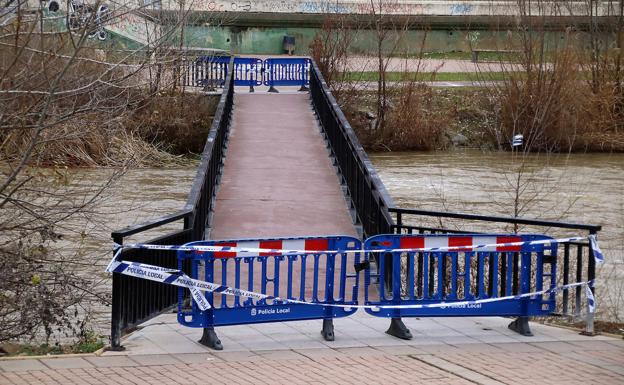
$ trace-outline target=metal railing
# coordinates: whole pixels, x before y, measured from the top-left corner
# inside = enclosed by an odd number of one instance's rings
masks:
[[[339,173],[342,183],[346,188],[346,193],[350,203],[352,215],[357,225],[361,225],[364,237],[392,232],[394,221],[388,209],[395,206],[352,128],[339,107],[324,79],[316,63],[313,60],[310,75],[310,90],[313,104]]]
[[[202,155],[201,161],[184,209],[174,214],[116,231],[111,234],[115,243],[122,245],[126,238],[175,222],[183,220],[183,228],[163,236],[144,241],[153,244],[181,244],[204,239],[207,226],[210,222],[214,198],[221,173],[225,147],[231,119],[234,92],[232,71],[234,66],[230,65],[223,90]],[[147,320],[177,305],[177,288],[173,286],[113,273],[112,282],[111,349],[122,349],[120,342],[121,336]],[[133,249],[123,251],[121,257],[126,261],[143,262],[177,270],[177,257],[175,251]]]
[[[500,224],[525,225],[545,231],[553,229],[562,229],[579,230],[595,235],[602,227],[597,225],[547,221],[513,217],[484,216],[480,215],[397,208],[390,197],[352,129],[331,93],[316,63],[313,60],[310,72],[310,86],[312,102],[341,178],[355,223],[361,226],[364,238],[379,234],[401,233],[410,234],[416,232],[420,234],[453,233],[478,233],[483,231],[458,230],[441,227],[432,227],[406,224],[404,220],[406,215],[417,215],[441,218],[455,218],[464,222],[483,221],[492,224],[496,227]],[[563,268],[558,277],[562,284],[593,280],[595,276],[595,262],[588,242],[561,243],[558,257]],[[571,307],[569,290],[564,291],[560,308],[565,315],[570,315],[570,308],[574,308],[574,314],[578,315],[581,308],[581,286],[574,290],[574,298]],[[590,316],[587,323],[587,333],[593,333],[593,321]],[[492,228],[492,232],[502,232],[502,228]],[[519,257],[515,255],[514,262]]]
[[[411,216],[414,224],[414,217],[425,217],[443,219],[459,219],[464,224],[475,222],[486,222],[490,224],[508,224],[516,226],[521,225],[527,226],[534,230],[546,233],[558,230],[579,230],[589,235],[596,235],[601,229],[600,225],[573,223],[512,217],[491,216],[461,213],[442,212],[416,209],[405,209],[393,207],[388,210],[396,216],[396,222],[393,226],[393,232],[399,234],[416,234],[477,233],[481,231],[468,230],[464,229],[460,230],[441,227],[430,227],[405,223],[406,216]],[[593,281],[596,277],[596,263],[589,242],[567,242],[559,244],[559,249],[557,254],[558,265],[563,267],[557,273],[558,284],[563,285],[576,282]],[[582,308],[582,286],[573,289],[573,298],[570,294],[570,290],[564,290],[559,308],[561,315],[572,316],[579,316]],[[591,316],[585,329],[589,333],[594,333]],[[514,266],[514,277],[519,275],[517,262]],[[514,260],[518,259],[519,255],[514,255]],[[566,235],[579,235],[575,233]]]

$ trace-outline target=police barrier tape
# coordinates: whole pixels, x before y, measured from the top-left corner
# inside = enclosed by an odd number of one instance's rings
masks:
[[[279,255],[324,254],[329,253],[333,254],[342,253],[381,253],[404,252],[431,252],[454,251],[465,251],[485,249],[499,247],[509,247],[529,245],[547,245],[553,243],[559,243],[576,242],[585,240],[589,240],[596,263],[603,263],[604,257],[598,245],[596,236],[592,234],[586,237],[574,237],[528,241],[474,245],[420,248],[396,248],[365,250],[298,250],[255,248],[246,248],[227,246],[208,245],[202,246],[188,246],[166,245],[141,244],[115,245],[117,249],[138,249],[161,250],[189,251],[208,252],[229,252],[252,253],[279,254]]]
[[[346,308],[369,309],[387,309],[450,308],[466,306],[476,304],[534,297],[553,293],[580,286],[585,286],[589,310],[592,314],[595,309],[595,299],[590,288],[595,284],[593,280],[564,285],[544,290],[516,295],[458,302],[445,302],[426,304],[396,305],[360,305],[311,302],[277,297],[190,278],[180,271],[142,263],[122,261],[117,260],[121,249],[116,252],[115,256],[106,269],[107,272],[121,274],[186,288],[190,290],[192,296],[200,309],[204,311],[210,309],[210,304],[199,291],[211,292],[259,300],[271,300],[286,303]]]

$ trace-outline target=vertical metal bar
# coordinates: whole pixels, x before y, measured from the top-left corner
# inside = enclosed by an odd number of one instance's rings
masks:
[[[248,262],[248,291],[254,291],[254,265],[255,257],[247,257],[245,262]],[[251,304],[252,300],[249,298],[243,303],[247,304]]]
[[[582,282],[582,268],[583,263],[582,246],[579,244],[577,244],[577,255],[576,278],[576,282]],[[575,316],[580,316],[581,308],[581,289],[582,289],[579,285],[575,290]]]
[[[520,260],[519,259],[519,255],[518,251],[513,253],[512,274],[512,294],[516,296],[519,292],[519,278],[520,280],[519,264]]]
[[[288,269],[288,273],[287,290],[287,299],[292,299],[293,279],[293,266],[294,258],[296,258],[296,256],[288,256],[288,265],[287,263]]]
[[[507,276],[508,263],[507,258],[507,253],[505,252],[501,252],[503,253],[500,253],[501,260],[500,279],[500,287],[499,296],[501,297],[506,296]]]
[[[595,293],[594,283],[595,275],[595,259],[593,249],[587,244],[588,252],[588,271],[587,278],[589,282],[589,288],[594,295]],[[585,334],[590,335],[594,335],[594,313],[589,311],[589,302],[587,308],[587,316]],[[597,231],[591,231],[590,234],[595,236]]]
[[[340,254],[341,260],[340,283],[339,294],[339,298],[346,302],[346,296],[347,262],[347,254],[345,253]],[[359,257],[356,256],[355,261],[354,259],[354,264],[359,262]],[[356,283],[359,276],[359,274],[356,274]]]
[[[121,274],[113,273],[112,277],[111,320],[111,345],[112,349],[121,349],[120,339],[121,337],[121,322],[122,314],[121,303],[123,295],[121,281],[122,277]],[[113,240],[116,244],[121,245],[123,244],[123,237],[117,236],[113,236]],[[114,254],[117,251],[113,251]]]
[[[319,263],[320,255],[316,254],[312,256],[314,257],[313,281],[313,301],[318,302],[319,274]]]
[[[464,264],[465,262],[464,273],[464,298],[469,300],[474,299],[474,294],[471,289],[471,263],[472,259],[475,254],[474,252],[465,252],[465,259]]]
[[[489,257],[489,278],[488,297],[496,297],[497,293],[498,283],[498,268],[499,264],[498,261],[498,257],[499,253],[495,252],[492,252]]]
[[[235,288],[240,289],[240,283],[241,267],[240,269],[241,258],[235,258],[234,262],[235,264]],[[234,307],[240,307],[240,296],[235,296],[234,299]]]
[[[306,262],[307,256],[305,255],[301,255],[300,257],[301,261],[300,278],[300,295],[299,299],[303,301],[307,300],[306,299],[305,291],[306,285]]]
[[[422,274],[423,280],[423,284],[422,289],[423,287],[422,298],[425,299],[429,299],[430,297],[429,283],[430,277],[429,271],[430,265],[430,254],[432,254],[428,252],[424,252],[426,253],[422,253],[423,257]]]
[[[393,302],[398,304],[401,300],[401,253],[397,252],[393,252],[392,255],[392,281],[391,279]]]
[[[424,267],[423,260],[423,253],[419,251],[417,258],[418,267],[417,276],[417,294],[418,298],[422,298],[424,290],[423,289],[423,276],[424,278],[423,271],[423,265]]]
[[[278,256],[274,256],[274,273],[273,280],[274,290],[274,294],[272,294],[276,297],[280,297],[279,289],[280,281],[280,265],[281,259],[284,257]]]
[[[259,257],[259,259],[261,263],[261,293],[263,294],[267,294],[267,278],[268,280],[267,273],[267,257]]]
[[[445,253],[436,253],[437,263],[437,290],[436,299],[442,299],[444,295],[445,277],[446,264],[445,257]]]
[[[477,298],[485,298],[484,272],[485,256],[483,252],[478,252],[477,255],[478,266],[477,267]]]
[[[428,293],[429,297],[433,296],[434,291],[435,277],[435,254],[431,252],[429,260],[429,282]]]
[[[458,281],[458,260],[459,252],[450,253],[451,261],[451,273],[450,292],[447,298],[450,299],[457,299]]]
[[[414,260],[414,252],[407,252],[407,258],[408,272],[406,281],[407,289],[407,293],[410,300],[414,300],[415,298],[414,292],[414,288],[416,280],[415,281]]]
[[[229,258],[224,258],[220,260],[221,264],[221,284],[225,286],[228,286],[227,273],[228,263]],[[225,294],[221,294],[221,308],[227,308],[227,295]]]
[[[505,295],[513,295],[515,290],[514,277],[514,273],[515,269],[514,264],[516,263],[515,256],[514,258],[515,253],[507,253],[507,265],[506,276],[507,274],[506,283],[506,290]]]
[[[380,301],[386,301],[386,284],[385,280],[386,274],[385,270],[387,267],[385,263],[386,257],[380,253],[374,253],[377,256],[376,260],[378,264],[378,270],[379,278],[378,276],[379,284],[379,293]]]

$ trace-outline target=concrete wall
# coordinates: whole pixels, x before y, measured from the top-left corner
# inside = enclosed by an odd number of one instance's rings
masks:
[[[313,14],[369,14],[373,12],[394,15],[436,15],[451,16],[455,15],[470,16],[486,16],[517,15],[517,0],[501,1],[478,0],[468,1],[444,0],[373,0],[374,8],[369,0],[185,0],[185,5],[196,11],[249,13],[275,13],[290,14],[294,13]],[[566,15],[577,15],[587,12],[587,3],[583,1],[535,1],[526,1],[529,5],[531,14]],[[164,10],[180,10],[180,0],[162,0],[160,6],[155,7]],[[607,14],[610,4],[609,0],[598,3],[598,15]]]
[[[296,47],[295,54],[302,55],[309,55],[309,47],[319,28],[280,28],[276,27],[256,28],[187,26],[185,30],[185,46],[215,48],[229,50],[233,53],[252,54],[282,54],[282,40],[285,35],[294,36],[296,40]],[[473,31],[466,29],[452,29],[448,30],[413,30],[407,31],[397,49],[397,54],[407,53],[416,55],[420,49],[420,44],[425,34],[424,52],[435,52],[470,51],[471,40],[474,46],[481,48],[506,48],[510,44],[518,47],[520,34],[513,31]],[[353,53],[360,54],[374,52],[376,48],[376,42],[374,32],[369,30],[357,31],[352,47]],[[550,44],[554,44],[566,36],[563,32],[550,31],[546,33]],[[578,40],[578,44],[586,44],[584,33],[578,32],[572,37]]]
[[[371,0],[163,0],[158,4],[149,0],[126,0],[126,8],[119,3],[109,4],[117,16],[104,27],[110,34],[110,42],[130,48],[130,40],[140,46],[153,41],[160,33],[161,26],[145,17],[146,14],[161,22],[164,31],[174,21],[179,19],[179,8],[192,9],[185,27],[184,42],[186,46],[222,49],[237,53],[262,54],[282,54],[282,43],[284,35],[294,36],[296,40],[296,54],[307,54],[310,44],[329,14],[349,14],[348,18],[361,25],[370,26]],[[424,49],[428,51],[468,51],[470,47],[470,37],[479,48],[495,48],[514,38],[519,22],[517,4],[515,0],[506,1],[384,0],[381,12],[392,16],[384,17],[388,24],[409,25],[402,51],[414,54],[418,52],[424,31],[428,34]],[[541,5],[540,9],[531,9],[532,14],[558,15],[545,18],[552,30],[549,34],[552,41],[561,38],[563,29],[570,25],[578,26],[589,21],[588,17],[569,16],[587,14],[586,3],[582,1],[566,2],[540,2],[536,0],[529,3],[534,7]],[[353,45],[353,51],[357,53],[368,52],[375,48],[374,32],[365,28],[360,29]],[[599,14],[613,13],[612,2],[603,0],[599,5]],[[143,9],[143,15],[128,11],[145,2],[151,4]],[[179,36],[175,35],[172,44],[179,45]],[[475,42],[475,30],[478,38]]]

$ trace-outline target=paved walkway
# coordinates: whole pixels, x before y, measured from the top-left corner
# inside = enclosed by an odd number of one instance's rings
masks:
[[[0,384],[174,384],[256,384],[362,384],[367,383],[406,384],[624,384],[624,340],[604,336],[586,337],[570,330],[532,324],[535,337],[522,337],[506,329],[509,319],[497,318],[429,318],[404,320],[414,335],[414,340],[405,341],[383,334],[388,322],[359,312],[352,317],[336,320],[336,341],[324,341],[319,332],[322,321],[306,321],[216,328],[225,346],[223,351],[212,351],[195,342],[201,335],[201,329],[189,329],[178,325],[173,314],[160,316],[124,340],[125,352],[107,352],[100,356],[90,355],[56,358],[0,360]]]
[[[283,87],[280,94],[259,93],[255,94],[236,93],[234,115],[221,184],[217,195],[213,224],[210,238],[215,239],[282,237],[325,235],[356,235],[339,182],[336,172],[329,158],[329,153],[313,112],[308,93],[286,92],[287,88]]]

